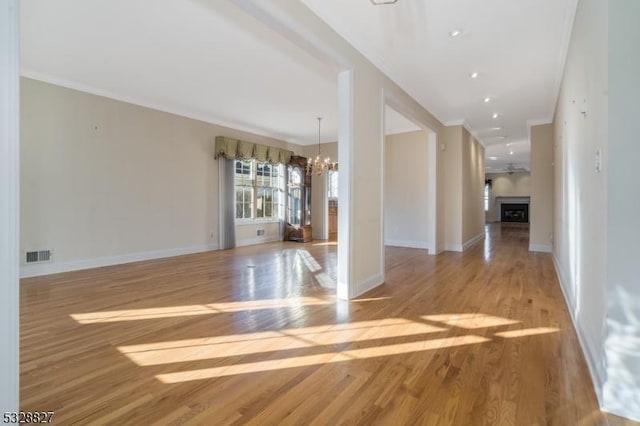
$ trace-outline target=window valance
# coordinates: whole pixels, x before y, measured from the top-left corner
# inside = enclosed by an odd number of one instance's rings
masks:
[[[244,141],[237,139],[221,136],[215,137],[215,158],[222,156],[231,159],[255,159],[260,162],[268,162],[274,164],[280,163],[287,164],[293,154],[292,151],[255,143]]]

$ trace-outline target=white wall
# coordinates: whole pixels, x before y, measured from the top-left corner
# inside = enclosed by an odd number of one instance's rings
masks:
[[[282,240],[283,236],[281,233],[281,226],[280,222],[266,221],[268,222],[246,224],[236,223],[236,246],[238,247]],[[256,235],[258,230],[264,230],[264,234],[260,236]]]
[[[469,247],[484,237],[484,226],[485,222],[484,207],[484,147],[478,142],[473,137],[466,129],[463,129],[462,158],[462,229],[462,238],[463,250]]]
[[[489,173],[485,175],[485,179],[492,179],[492,184],[489,196],[489,210],[486,214],[486,222],[497,222],[501,221],[500,212],[496,204],[496,197],[513,196],[531,196],[531,181],[529,172],[514,172],[513,174],[503,173]]]
[[[352,298],[384,282],[383,212],[383,146],[384,142],[383,125],[384,105],[387,103],[400,113],[423,127],[435,131],[439,136],[443,128],[441,123],[327,25],[301,2],[265,2],[257,0],[236,0],[237,4],[313,54],[337,67],[338,72],[340,174],[339,179],[340,196],[338,246],[338,298]]]
[[[14,0],[0,2],[0,340],[0,413],[18,411],[19,407],[19,289],[18,257],[19,241],[18,235],[19,213],[19,87],[18,75],[19,69],[19,2]]]
[[[599,174],[594,168],[594,155],[599,148],[606,153],[608,116],[607,107],[607,60],[607,25],[608,3],[600,0],[582,0],[578,4],[554,121],[555,137],[554,171],[555,181],[553,256],[571,316],[572,316],[594,381],[596,391],[602,402],[602,387],[606,376],[604,350],[606,306],[606,218],[607,194],[606,189],[607,167]],[[586,116],[581,113],[582,105],[586,99],[589,111]]]
[[[428,213],[428,202],[427,198],[428,184],[428,131],[423,130],[386,136],[385,149],[385,164],[384,213],[385,245],[419,248],[428,248],[429,240],[427,221]]]
[[[29,79],[22,79],[21,132],[21,250],[52,249],[54,262],[23,266],[24,276],[214,249],[218,247],[218,164],[213,157],[215,136],[223,135],[281,147],[287,146],[283,142],[250,134]],[[264,225],[242,227],[238,244],[257,243],[255,229]],[[262,240],[271,240],[275,236],[267,233]],[[246,241],[252,233],[254,240]]]
[[[595,0],[581,0],[578,6],[555,118],[555,174],[554,259],[571,315],[574,320],[600,402],[605,410],[640,421],[640,288],[638,284],[638,242],[640,238],[640,188],[636,183],[640,128],[638,100],[640,96],[638,77],[640,73],[640,29],[637,24],[640,14],[640,3],[634,0],[618,0],[610,2]],[[598,171],[596,158],[602,158],[602,169]]]
[[[442,161],[444,185],[444,212],[443,218],[445,229],[445,249],[452,251],[463,251],[484,237],[484,208],[483,204],[484,186],[484,148],[470,134],[463,126],[452,126],[446,128],[444,132],[441,146],[443,161]]]
[[[445,242],[445,250],[462,251],[462,207],[463,203],[462,178],[462,126],[452,126],[445,128],[443,140],[441,144],[444,168],[443,173],[444,197],[444,205],[443,218],[445,226],[444,238]]]
[[[553,224],[553,181],[554,176],[553,155],[554,151],[553,130],[553,124],[530,126],[531,150],[531,196],[529,213],[530,229],[529,247],[531,251],[551,252]]]
[[[636,0],[618,0],[608,2],[609,7],[608,34],[609,67],[608,72],[609,115],[607,157],[606,191],[608,199],[607,218],[607,317],[607,335],[605,343],[607,376],[603,392],[603,405],[606,410],[640,421],[640,280],[638,270],[640,231],[640,187],[637,180],[640,151],[639,137],[640,133],[640,82],[640,52],[638,47],[640,43],[640,3]]]

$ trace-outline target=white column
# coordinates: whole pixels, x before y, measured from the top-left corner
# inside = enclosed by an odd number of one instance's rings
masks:
[[[443,237],[437,222],[443,217],[438,214],[438,207],[441,202],[438,198],[439,193],[438,188],[438,144],[437,135],[434,131],[429,131],[428,140],[428,206],[428,230],[429,240],[428,253],[431,255],[439,254],[443,249]]]
[[[338,210],[338,226],[337,295],[338,299],[348,300],[354,292],[352,239],[353,239],[352,216],[353,209],[352,200],[352,179],[353,121],[353,70],[346,70],[338,73],[338,156],[339,160],[338,191],[340,202],[340,206]]]
[[[19,11],[19,0],[5,0],[0,3],[0,413],[18,410],[19,406],[19,244]]]

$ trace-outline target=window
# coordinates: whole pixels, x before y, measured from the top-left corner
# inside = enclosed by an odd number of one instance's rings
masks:
[[[489,200],[490,188],[490,184],[489,182],[485,182],[484,191],[484,208],[485,212],[489,211]]]
[[[288,169],[289,176],[288,191],[288,208],[287,223],[294,225],[302,225],[302,169],[294,166],[289,166]]]
[[[327,194],[329,200],[337,200],[338,196],[338,172],[334,170],[328,172],[327,177],[328,178],[327,185]]]
[[[261,163],[254,160],[235,160],[236,219],[279,219],[281,211],[283,180],[282,166],[268,163]]]

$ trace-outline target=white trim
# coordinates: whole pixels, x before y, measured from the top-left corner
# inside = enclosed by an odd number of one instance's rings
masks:
[[[445,244],[444,249],[446,251],[462,252],[470,248],[481,241],[485,238],[485,232],[483,231],[462,244]]]
[[[539,244],[530,244],[529,247],[529,251],[536,252],[544,252],[551,253],[552,251],[552,247],[551,245]]]
[[[0,192],[0,334],[2,341],[0,348],[0,412],[16,412],[19,408],[19,233],[20,182],[19,139],[19,99],[19,32],[20,14],[18,0],[0,1]]]
[[[552,124],[554,119],[550,119],[546,118],[544,119],[535,119],[527,120],[526,123],[528,129],[530,130],[531,127],[534,126]]]
[[[382,274],[377,274],[359,282],[355,286],[355,291],[351,298],[352,299],[357,297],[371,290],[384,283],[384,278]]]
[[[444,248],[445,252],[446,251],[463,252],[463,248],[462,244],[453,244],[445,243]]]
[[[495,222],[502,222],[501,219],[502,204],[527,204],[530,208],[530,196],[496,196],[494,199],[494,218]],[[529,208],[527,220],[527,224],[531,222],[530,218],[531,212]]]
[[[270,224],[279,223],[284,219],[275,218],[277,219],[269,218],[245,218],[241,219],[236,217],[235,222],[235,226],[247,226],[265,224]]]
[[[486,143],[482,139],[477,131],[464,119],[455,119],[457,120],[452,120],[444,122],[444,126],[448,127],[453,126],[461,126],[467,130],[474,138],[477,142],[481,144],[486,149]]]
[[[386,245],[384,246],[401,247],[409,248],[424,249],[429,249],[430,244],[422,241],[400,240],[390,239],[386,239],[384,244]]]
[[[51,274],[115,265],[177,256],[210,251],[217,250],[218,244],[205,245],[179,248],[134,253],[90,259],[85,259],[65,262],[28,265],[23,265],[20,269],[20,274],[21,278],[25,278]]]
[[[569,284],[560,266],[555,253],[553,253],[552,258],[554,267],[567,308],[570,317],[574,328],[578,337],[578,340],[584,355],[598,401],[600,407],[603,407],[603,398],[602,391],[605,378],[601,376],[597,367],[598,364],[587,343],[588,340],[579,325],[580,324],[574,316],[575,308],[575,304],[572,299],[567,293],[565,289]]]
[[[482,147],[486,149],[487,147],[486,143],[483,140],[480,136],[478,132],[465,120],[463,124],[462,123],[463,126],[471,135]]]
[[[238,240],[236,242],[236,247],[240,247],[252,245],[282,241],[281,237],[277,235],[273,236],[265,237],[257,237]]]
[[[485,238],[485,234],[484,229],[482,232],[476,235],[467,241],[462,245],[462,251],[464,251],[468,249],[481,241]]]

